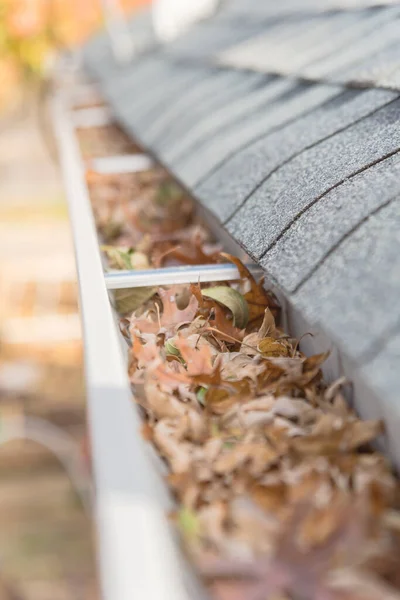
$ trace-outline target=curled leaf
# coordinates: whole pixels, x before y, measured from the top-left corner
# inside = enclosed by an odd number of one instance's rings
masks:
[[[170,356],[174,356],[182,360],[182,356],[179,349],[176,347],[171,339],[170,339],[165,342],[164,348],[166,353],[166,354]]]
[[[192,347],[186,338],[178,338],[175,343],[178,350],[186,363],[187,371],[190,375],[203,375],[212,374],[214,370],[212,362],[212,353],[211,346],[205,343],[199,347]]]
[[[98,227],[98,228],[102,236],[105,241],[111,242],[117,238],[122,234],[123,228],[123,224],[118,221],[110,220]]]
[[[284,357],[289,356],[289,350],[290,350],[288,345],[280,341],[270,337],[266,337],[259,342],[258,347],[259,352],[265,357]]]
[[[179,511],[178,516],[178,520],[179,526],[184,536],[190,541],[194,541],[198,537],[199,533],[199,523],[198,518],[195,512],[191,509],[187,507],[183,506]]]
[[[156,292],[158,288],[152,287],[140,287],[142,288],[122,289],[118,289],[114,291],[115,304],[117,312],[123,315],[130,313],[138,309],[143,304],[149,300]]]
[[[270,309],[267,306],[265,309],[263,321],[257,335],[261,339],[269,335],[270,337],[276,330],[275,319]]]
[[[121,270],[133,270],[146,269],[151,266],[147,257],[144,253],[136,251],[132,248],[120,247],[116,247],[107,245],[103,245],[100,249],[106,254],[110,268]]]
[[[131,270],[132,268],[131,256],[134,251],[130,248],[117,247],[106,245],[101,246],[101,250],[106,254],[110,267],[114,269]]]
[[[228,260],[237,266],[242,281],[248,280],[250,284],[251,289],[245,296],[248,303],[249,311],[249,322],[257,321],[257,320],[264,316],[265,307],[269,307],[275,317],[279,315],[279,310],[277,302],[271,294],[267,292],[263,286],[263,281],[257,283],[253,276],[239,258],[227,253],[221,253],[221,256]]]
[[[233,316],[233,324],[240,329],[245,328],[249,320],[249,308],[246,300],[238,291],[226,286],[216,286],[211,288],[208,288],[202,291],[202,295],[206,297],[214,300],[226,307],[230,310]]]
[[[161,205],[166,205],[179,199],[183,196],[183,192],[182,188],[173,181],[166,180],[160,184],[156,193],[155,198],[155,202]]]
[[[161,299],[163,305],[163,309],[161,319],[161,326],[169,330],[174,330],[175,327],[178,327],[187,322],[191,322],[196,314],[198,306],[198,302],[194,296],[191,296],[186,308],[182,310],[179,309],[177,301],[177,296],[182,292],[182,288],[179,286],[173,286],[169,288],[159,288],[158,293]]]
[[[200,386],[196,393],[196,397],[200,405],[205,406],[205,397],[207,392],[207,388]]]

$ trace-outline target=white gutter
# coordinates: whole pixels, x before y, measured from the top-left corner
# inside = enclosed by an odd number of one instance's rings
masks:
[[[171,534],[166,512],[171,506],[168,493],[146,443],[141,436],[141,422],[132,398],[126,367],[126,358],[123,353],[105,283],[95,228],[85,181],[85,173],[69,112],[61,98],[57,96],[53,103],[53,118],[67,195],[74,240],[80,292],[80,304],[84,343],[88,412],[95,480],[95,509],[97,524],[100,581],[104,600],[187,600],[200,597],[201,591],[191,576],[190,567],[184,567]]]

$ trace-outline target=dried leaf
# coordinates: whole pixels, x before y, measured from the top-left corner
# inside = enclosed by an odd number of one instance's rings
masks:
[[[115,221],[110,219],[100,226],[99,225],[99,230],[101,234],[103,239],[107,242],[111,242],[119,237],[122,233],[123,229],[123,224],[119,221]]]
[[[282,416],[291,419],[297,419],[295,420],[305,419],[309,416],[315,416],[316,410],[306,401],[285,396],[282,396],[277,398],[272,408],[274,414]]]
[[[327,587],[327,593],[325,597],[330,600],[400,600],[400,592],[392,587],[389,583],[372,574],[361,568],[357,573],[348,569],[342,569],[332,574]]]
[[[203,443],[207,437],[208,433],[208,425],[207,421],[202,414],[195,409],[187,406],[185,416],[179,420],[179,437],[183,439],[187,439],[198,444]]]
[[[261,508],[267,512],[278,514],[286,504],[288,499],[288,487],[286,483],[280,481],[273,485],[264,485],[259,483],[255,483],[250,487],[250,492],[253,499]]]
[[[342,423],[330,420],[330,424],[326,430],[317,429],[317,433],[307,436],[301,438],[297,438],[292,441],[292,446],[295,451],[301,454],[313,455],[319,455],[332,454],[351,451],[372,441],[383,432],[383,427],[381,421],[358,421]]]
[[[162,419],[154,427],[154,442],[162,454],[166,458],[170,465],[171,469],[174,473],[184,473],[188,471],[190,467],[192,450],[192,446],[190,443],[177,440],[175,436],[175,426]]]
[[[160,351],[158,347],[155,343],[143,343],[141,339],[137,335],[133,334],[131,335],[132,345],[132,355],[137,359],[139,368],[152,365],[155,361],[158,365],[161,361]]]
[[[210,345],[206,343],[199,347],[191,347],[187,340],[182,337],[178,337],[175,342],[176,346],[180,352],[183,359],[185,361],[188,374],[193,376],[200,375],[208,375],[214,373],[214,368],[212,362],[212,353]]]
[[[306,373],[314,372],[319,369],[322,364],[326,361],[330,354],[329,350],[328,352],[323,353],[319,354],[306,358],[303,364],[303,372]]]
[[[178,516],[178,523],[181,530],[184,536],[188,541],[190,543],[194,542],[197,538],[200,531],[200,527],[199,520],[195,512],[191,509],[187,507],[183,506],[179,511]]]
[[[176,185],[169,182],[166,182],[152,192],[143,194],[131,208],[131,213],[130,218],[138,230],[144,233],[159,234],[171,233],[180,230],[189,223],[193,213],[193,203]],[[159,189],[169,190],[160,193]]]
[[[290,355],[290,346],[286,343],[275,339],[270,337],[266,337],[260,341],[257,348],[263,357],[286,357]]]
[[[250,272],[237,257],[234,256],[227,253],[221,253],[221,256],[234,263],[238,268],[241,278],[250,282],[251,289],[245,296],[249,309],[249,322],[257,321],[257,320],[264,316],[265,309],[269,307],[276,317],[278,311],[278,306],[272,297],[264,288],[262,284],[258,284]]]
[[[183,190],[178,184],[173,181],[166,180],[159,185],[155,195],[155,202],[161,206],[166,205],[173,203],[178,199],[180,199],[183,195]]]
[[[151,370],[152,377],[158,381],[162,388],[170,392],[179,390],[180,386],[190,384],[190,379],[181,365],[176,361],[176,362],[160,364],[155,368]],[[175,364],[179,368],[176,370],[172,370]]]
[[[256,382],[259,375],[265,371],[266,367],[265,363],[256,362],[253,358],[239,352],[237,353],[231,352],[222,354],[221,355],[221,360],[223,367],[221,372],[222,378],[226,381],[239,381],[248,378],[255,382]]]
[[[242,339],[245,331],[234,325],[233,320],[228,319],[223,309],[215,302],[212,310],[214,315],[208,320],[213,329],[213,331],[218,338],[226,341],[229,343],[235,343],[236,339],[239,343]]]
[[[174,246],[168,253],[168,258],[173,259],[182,264],[192,265],[211,264],[218,262],[219,258],[219,251],[214,251],[210,253],[206,253],[204,249],[204,245],[202,238],[198,236],[193,239],[183,242],[177,246]]]
[[[275,319],[270,309],[268,307],[265,309],[263,321],[260,328],[258,332],[258,338],[261,339],[268,336],[272,336],[276,329]]]
[[[141,428],[141,433],[144,440],[149,441],[153,441],[153,429],[151,425],[147,422],[144,422]]]
[[[176,296],[181,290],[178,285],[165,289],[159,288],[158,293],[161,299],[163,305],[163,309],[161,319],[161,327],[165,327],[170,334],[175,328],[192,321],[196,314],[198,307],[198,303],[195,297],[191,296],[188,304],[186,308],[182,310],[179,309],[177,305]]]
[[[256,558],[251,561],[243,561],[232,559],[205,561],[201,564],[202,574],[209,579],[242,582],[237,600],[264,600],[286,592],[297,597],[315,600],[334,600],[328,593],[326,576],[342,549],[346,549],[342,564],[346,564],[347,558],[363,543],[365,532],[365,521],[357,518],[359,507],[349,503],[335,507],[338,515],[338,526],[332,534],[327,536],[324,542],[308,552],[304,552],[298,541],[299,531],[312,509],[307,502],[300,502],[294,508],[291,516],[286,522],[281,532],[277,537],[275,553],[271,556]]]
[[[114,246],[106,245],[102,245],[101,250],[106,254],[109,264],[110,268],[114,269],[131,270],[132,268],[131,256],[133,253],[133,248],[122,248]]]
[[[157,291],[157,288],[153,287],[137,287],[139,288],[123,289],[118,289],[114,291],[115,306],[118,313],[122,315],[125,315],[133,312],[139,308],[145,303],[152,298]]]
[[[221,475],[230,473],[239,468],[245,466],[247,472],[254,477],[258,477],[270,467],[277,459],[279,455],[275,449],[264,443],[244,443],[237,444],[234,448],[230,448],[221,455],[216,461],[214,467],[215,472]]]
[[[166,354],[172,356],[182,359],[182,356],[178,348],[174,344],[172,339],[168,339],[165,343],[164,347]]]
[[[211,298],[229,309],[233,316],[233,324],[240,329],[245,328],[249,320],[249,310],[248,305],[244,297],[234,289],[227,286],[216,286],[202,291],[202,295],[207,298]]]
[[[186,412],[186,406],[175,397],[169,398],[167,391],[163,391],[154,379],[150,377],[146,377],[144,386],[145,400],[145,406],[152,419],[157,419],[158,420],[166,418],[171,419],[184,416]]]

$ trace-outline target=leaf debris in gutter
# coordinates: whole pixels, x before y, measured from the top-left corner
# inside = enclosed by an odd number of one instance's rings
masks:
[[[193,201],[158,167],[145,172],[120,176],[100,175],[88,170],[87,179],[97,226],[111,268],[144,268],[232,261],[239,267],[240,280],[228,284],[179,286],[123,291],[124,298],[116,298],[118,311],[127,315],[124,328],[131,344],[129,372],[137,401],[145,412],[145,438],[152,442],[169,467],[168,482],[177,500],[176,520],[185,548],[217,600],[225,600],[400,600],[400,541],[399,484],[387,459],[370,444],[384,432],[381,421],[362,421],[347,404],[341,392],[341,381],[329,386],[323,380],[320,368],[328,354],[306,357],[298,350],[298,343],[278,327],[279,309],[276,299],[257,282],[237,258],[223,253],[195,214]]]

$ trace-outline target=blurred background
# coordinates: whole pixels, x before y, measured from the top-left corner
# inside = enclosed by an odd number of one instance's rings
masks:
[[[77,303],[77,289],[72,245],[62,184],[57,166],[49,150],[45,99],[48,76],[57,53],[83,43],[87,37],[103,26],[101,6],[99,0],[0,0],[0,600],[80,600],[97,598],[91,519],[69,479],[63,466],[48,448],[58,444],[51,426],[56,425],[66,437],[62,441],[88,470],[81,335]],[[23,419],[32,429],[32,435],[37,441],[13,441],[6,427],[11,419],[16,423]],[[125,0],[120,3],[126,13],[136,10],[146,0]],[[83,487],[88,485],[88,475],[84,474]],[[37,443],[43,439],[48,446]]]

